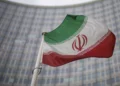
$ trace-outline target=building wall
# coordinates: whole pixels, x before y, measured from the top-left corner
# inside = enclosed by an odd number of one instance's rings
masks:
[[[81,60],[78,60],[59,67],[51,67],[47,65],[42,65],[43,68],[38,78],[37,86],[120,86],[120,29],[119,31],[120,26],[119,21],[120,23],[120,0],[104,0],[100,1],[97,1],[92,3],[81,5],[65,7],[55,7],[51,8],[45,7],[35,7],[16,4],[5,2],[0,1],[0,86],[30,86],[30,84],[32,77],[32,71],[34,67],[41,39],[41,33],[45,31],[47,32],[52,30],[59,26],[62,21],[67,14],[85,15],[91,17],[95,18],[104,23],[105,23],[116,36],[116,44],[113,56],[111,58],[107,59],[95,58],[93,57]]]

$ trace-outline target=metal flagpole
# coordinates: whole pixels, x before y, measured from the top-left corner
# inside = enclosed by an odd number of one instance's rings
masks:
[[[31,83],[31,86],[36,86],[36,84],[39,72],[40,72],[41,72],[42,66],[42,61],[43,51],[42,47],[43,48],[44,34],[46,33],[42,33],[42,38],[40,46],[38,53],[37,59],[36,62],[35,67],[33,71],[33,75]],[[41,71],[39,71],[39,70],[40,70]]]

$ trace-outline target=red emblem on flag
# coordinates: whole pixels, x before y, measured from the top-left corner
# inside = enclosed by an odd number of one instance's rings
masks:
[[[77,49],[77,51],[81,51],[86,44],[87,44],[87,40],[88,40],[86,36],[84,35],[79,35],[75,37],[77,38],[73,41],[72,45],[72,49],[76,51]]]

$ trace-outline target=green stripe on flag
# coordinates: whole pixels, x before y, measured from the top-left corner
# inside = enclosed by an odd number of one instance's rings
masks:
[[[84,26],[86,23],[86,16],[82,15],[76,16],[78,15],[75,16],[71,15],[67,15],[61,25],[60,25],[54,30],[50,32],[46,33],[44,37],[46,37],[44,39],[46,40],[44,41],[50,44],[57,44],[63,42],[64,42],[72,37],[74,36],[72,35],[75,35],[82,30]]]

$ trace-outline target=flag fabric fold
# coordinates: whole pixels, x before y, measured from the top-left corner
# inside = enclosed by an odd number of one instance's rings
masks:
[[[76,60],[92,57],[103,58],[108,58],[112,56],[115,44],[115,35],[108,29],[106,25],[92,18],[87,17],[83,15],[67,15],[61,24],[54,30],[45,34],[44,35],[43,53],[43,63],[52,66],[57,67]]]

